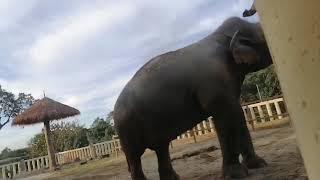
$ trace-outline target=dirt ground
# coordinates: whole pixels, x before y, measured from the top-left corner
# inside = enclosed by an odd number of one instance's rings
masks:
[[[254,145],[257,153],[268,162],[268,166],[260,169],[249,170],[249,176],[244,180],[271,180],[275,179],[284,180],[289,180],[293,179],[298,180],[307,178],[302,159],[297,146],[294,132],[291,127],[286,126],[280,128],[256,131],[251,133],[253,138]],[[204,136],[195,143],[186,143],[181,145],[173,144],[175,146],[171,150],[171,156],[174,168],[182,179],[191,180],[208,180],[221,179],[221,170],[222,158],[217,138],[212,135]],[[43,175],[41,179],[56,180],[64,179],[81,180],[103,180],[107,179],[114,180],[129,180],[130,178],[124,156],[120,156],[117,160],[97,160],[81,166],[79,165],[58,171],[53,174]],[[144,171],[147,178],[151,180],[155,180],[159,179],[157,169],[157,160],[154,152],[148,151],[143,155],[142,162]],[[32,179],[36,179],[34,176]]]

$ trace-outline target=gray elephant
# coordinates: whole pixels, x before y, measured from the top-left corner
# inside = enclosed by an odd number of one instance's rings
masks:
[[[155,151],[158,159],[158,169],[161,180],[169,180],[180,179],[171,164],[169,152],[169,143],[179,135],[193,127],[204,119],[210,116],[214,116],[214,123],[220,144],[223,158],[223,177],[238,178],[249,176],[247,168],[259,168],[267,165],[265,161],[255,153],[239,100],[242,84],[246,74],[268,67],[272,61],[262,30],[259,23],[251,23],[236,17],[232,17],[227,20],[211,34],[200,41],[178,50],[163,54],[152,59],[142,67],[126,85],[117,100],[114,111],[115,126],[118,133],[123,150],[125,154],[132,179],[146,179],[142,170],[141,157],[147,147]],[[239,154],[243,155],[243,162],[239,162]]]

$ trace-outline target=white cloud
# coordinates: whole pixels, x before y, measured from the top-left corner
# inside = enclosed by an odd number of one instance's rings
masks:
[[[23,2],[19,0],[1,0],[0,3],[0,31],[11,29],[14,28],[11,26],[15,26],[18,25],[19,21],[26,16],[26,14],[30,13],[37,1],[38,0],[28,0],[28,2]]]
[[[38,38],[33,45],[29,48],[28,52],[32,61],[37,64],[43,65],[47,65],[51,62],[55,60],[62,60],[64,55],[71,52],[81,44],[100,31],[110,28],[121,21],[131,16],[135,12],[135,8],[132,4],[126,3],[115,3],[113,4],[109,4],[104,7],[96,7],[93,9],[86,10],[82,10],[63,19],[59,19],[60,22],[54,23],[58,25],[54,31],[50,32],[39,37]]]

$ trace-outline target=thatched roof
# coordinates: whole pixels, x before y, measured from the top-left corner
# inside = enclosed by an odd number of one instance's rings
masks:
[[[29,108],[22,113],[13,119],[12,125],[25,125],[39,123],[46,121],[55,120],[61,119],[80,114],[79,110],[78,110],[74,108],[58,102],[46,97],[44,97],[44,98],[38,101]]]

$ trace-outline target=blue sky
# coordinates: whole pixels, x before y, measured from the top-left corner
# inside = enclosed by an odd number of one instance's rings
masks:
[[[111,110],[121,90],[135,72],[152,57],[164,52],[182,47],[198,40],[210,33],[224,20],[231,16],[241,16],[243,10],[251,6],[253,0],[163,0],[159,1],[141,0],[67,0],[58,0],[52,1],[46,0],[0,0],[0,56],[1,60],[0,67],[0,84],[3,88],[15,93],[22,92],[30,93],[37,98],[41,98],[44,90],[48,97],[77,108],[81,111],[81,115],[75,118],[82,124],[89,126],[96,116],[105,116]],[[35,134],[41,132],[42,124],[20,127],[12,127],[8,125],[0,131],[0,151],[6,146],[14,149],[26,146],[29,139]]]

